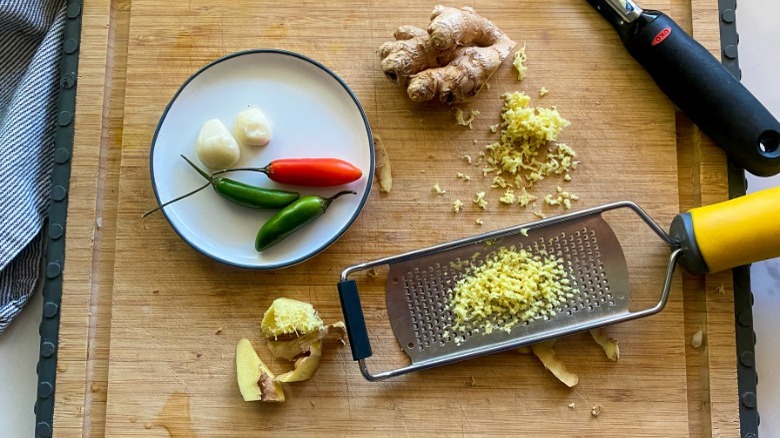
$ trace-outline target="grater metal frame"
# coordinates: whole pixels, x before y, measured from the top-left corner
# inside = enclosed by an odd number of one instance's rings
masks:
[[[678,259],[685,252],[676,238],[672,237],[665,231],[640,207],[636,203],[629,201],[620,201],[548,218],[526,224],[518,225],[388,257],[351,266],[343,270],[338,288],[353,357],[358,363],[362,375],[369,381],[379,381],[415,371],[419,371],[468,359],[511,349],[612,324],[628,321],[656,314],[664,308],[668,300],[673,275]],[[413,261],[422,257],[454,250],[472,244],[519,233],[524,230],[542,229],[598,216],[600,220],[606,222],[601,216],[602,213],[618,209],[629,209],[647,224],[653,232],[673,249],[668,260],[667,271],[658,301],[654,306],[632,312],[626,308],[624,312],[592,319],[573,324],[563,329],[545,330],[520,337],[509,337],[503,341],[459,352],[452,352],[417,361],[405,350],[413,363],[399,368],[375,372],[370,370],[366,361],[372,354],[368,333],[360,301],[356,282],[349,279],[350,275],[356,272],[376,267]],[[397,341],[401,342],[395,327],[393,327]]]

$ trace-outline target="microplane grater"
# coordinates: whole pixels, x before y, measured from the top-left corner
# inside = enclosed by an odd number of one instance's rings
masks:
[[[338,289],[354,359],[358,361],[362,373],[368,380],[380,380],[411,372],[510,349],[657,313],[665,307],[676,262],[682,251],[679,243],[662,229],[636,204],[626,201],[605,205],[484,234],[349,267],[343,271]],[[488,334],[465,328],[453,330],[454,319],[449,305],[455,284],[474,267],[501,248],[523,249],[533,255],[553,256],[561,260],[572,288],[571,297],[556,307],[552,316],[541,315],[512,327],[509,331],[495,330]],[[673,247],[664,284],[658,302],[652,307],[636,311],[629,310],[630,295],[628,266],[618,238],[601,213],[620,208],[630,208],[667,243]],[[399,344],[411,361],[410,365],[373,374],[364,360],[372,355],[368,334],[355,281],[348,278],[351,273],[379,266],[388,266],[385,297],[390,325]],[[498,323],[507,320],[493,319]]]
[[[625,258],[615,235],[601,216],[591,216],[578,221],[552,225],[542,230],[532,231],[526,236],[518,232],[501,238],[475,242],[443,253],[434,253],[390,265],[386,288],[387,311],[393,331],[398,341],[415,364],[443,356],[482,349],[491,345],[504,343],[520,337],[534,336],[542,331],[563,329],[581,324],[585,321],[628,311],[628,271]],[[552,256],[561,259],[569,278],[573,293],[566,303],[554,309],[556,314],[548,319],[532,320],[515,327],[509,332],[496,330],[490,334],[474,333],[464,327],[457,331],[449,329],[454,321],[452,313],[447,304],[452,298],[453,287],[462,277],[469,267],[481,264],[486,257],[507,246],[525,250],[532,254]],[[491,321],[503,326],[501,318],[494,317]]]

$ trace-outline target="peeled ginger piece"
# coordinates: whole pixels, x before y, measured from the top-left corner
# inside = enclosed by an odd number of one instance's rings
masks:
[[[212,119],[205,122],[202,126],[196,141],[196,150],[199,160],[207,167],[211,169],[218,170],[229,168],[239,160],[240,156],[240,150],[238,144],[233,136],[219,119]]]
[[[269,338],[275,338],[282,335],[294,334],[299,336],[316,331],[323,327],[323,322],[311,304],[288,298],[277,298],[272,304],[266,312],[262,320],[261,327],[263,334]]]
[[[237,379],[240,391],[244,400],[249,401],[284,402],[285,396],[281,383],[274,379],[274,374],[259,357],[248,339],[241,339],[237,345],[236,352]]]
[[[271,139],[271,129],[270,124],[263,112],[255,108],[250,108],[239,113],[234,126],[234,133],[237,140],[243,144],[250,146],[263,146],[269,143]]]

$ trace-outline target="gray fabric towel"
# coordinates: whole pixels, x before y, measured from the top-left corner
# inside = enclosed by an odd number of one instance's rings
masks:
[[[35,289],[41,272],[41,264],[44,252],[42,227],[48,208],[58,90],[59,64],[65,15],[66,0],[0,0],[0,335],[4,331],[27,302]]]

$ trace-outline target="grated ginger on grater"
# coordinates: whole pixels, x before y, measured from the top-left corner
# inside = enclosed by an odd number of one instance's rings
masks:
[[[458,281],[453,289],[450,305],[455,320],[453,328],[457,331],[462,330],[477,330],[484,334],[489,334],[496,330],[510,331],[515,325],[535,319],[546,319],[555,315],[555,308],[562,304],[576,292],[569,286],[570,281],[562,259],[550,256],[545,253],[535,255],[523,249],[518,250],[513,246],[508,248],[504,247],[487,257],[484,263],[471,269],[466,276]],[[456,337],[456,343],[463,342]]]

